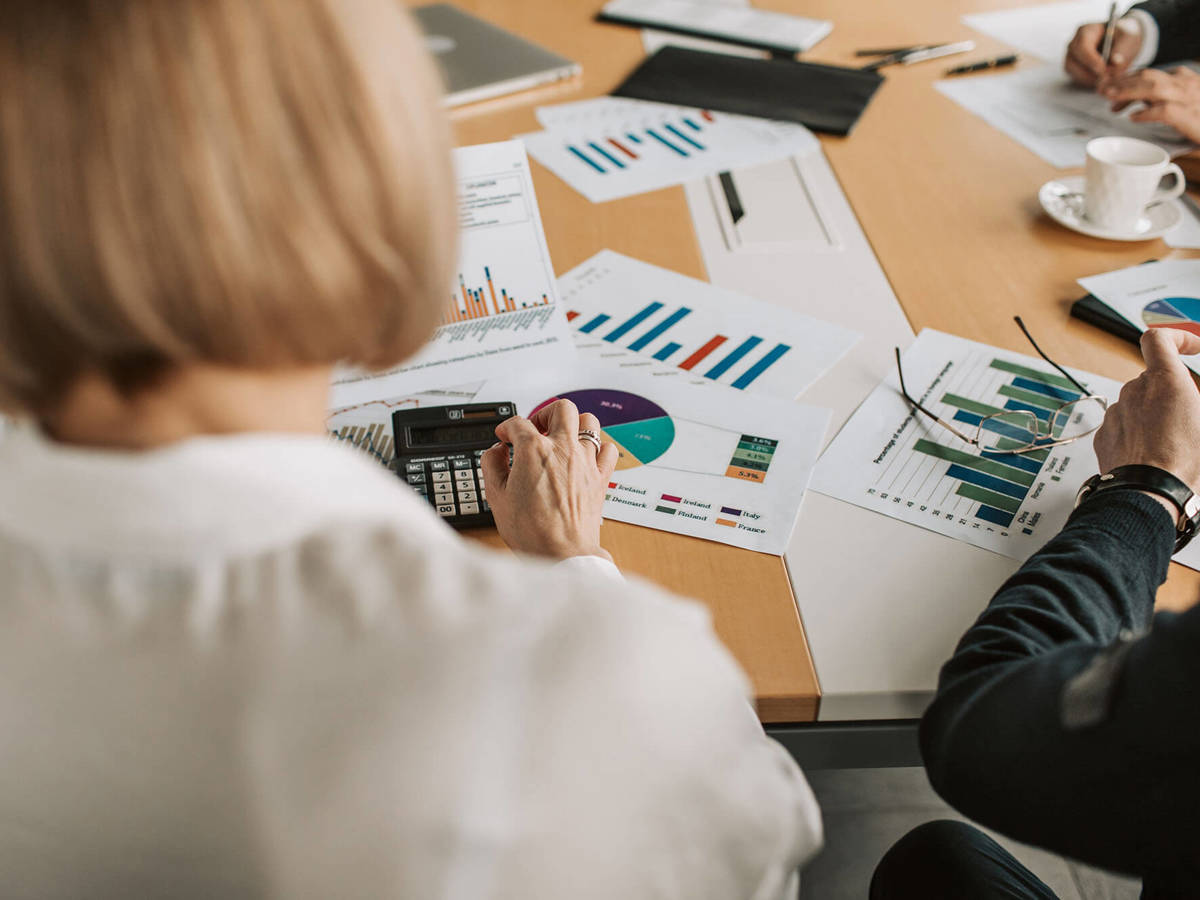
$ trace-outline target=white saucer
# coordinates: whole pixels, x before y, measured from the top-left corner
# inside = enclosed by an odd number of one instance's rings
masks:
[[[1159,238],[1181,221],[1182,212],[1176,200],[1162,202],[1149,207],[1132,230],[1112,230],[1100,227],[1088,221],[1083,214],[1083,205],[1085,176],[1075,175],[1051,180],[1041,187],[1038,195],[1040,203],[1047,214],[1061,225],[1089,236],[1118,241],[1140,241]]]

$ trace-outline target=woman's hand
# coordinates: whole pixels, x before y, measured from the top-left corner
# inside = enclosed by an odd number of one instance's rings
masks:
[[[1200,75],[1185,67],[1180,67],[1171,72],[1147,69],[1115,80],[1102,89],[1104,96],[1112,103],[1114,112],[1121,111],[1134,102],[1142,102],[1146,106],[1129,117],[1134,122],[1161,122],[1172,126],[1188,139],[1200,143]]]
[[[1080,27],[1069,45],[1064,63],[1064,69],[1074,82],[1084,87],[1092,88],[1124,75],[1130,64],[1137,56],[1142,44],[1141,27],[1135,22],[1124,20],[1119,22],[1115,30],[1109,63],[1106,68],[1101,51],[1107,23],[1091,23]]]
[[[1102,426],[1095,434],[1094,447],[1102,474],[1122,465],[1143,464],[1167,470],[1196,490],[1200,490],[1200,393],[1180,356],[1200,353],[1200,337],[1177,329],[1156,327],[1143,334],[1141,344],[1147,370],[1122,388],[1118,402],[1110,406]]]
[[[602,507],[608,482],[618,460],[617,446],[607,441],[598,454],[592,443],[579,439],[580,430],[600,431],[599,421],[591,414],[580,415],[574,403],[559,399],[534,413],[529,419],[517,416],[500,423],[495,432],[501,442],[483,454],[482,461],[487,498],[502,538],[514,551],[560,559],[589,554],[612,559],[599,543]],[[512,466],[507,445],[512,444]]]

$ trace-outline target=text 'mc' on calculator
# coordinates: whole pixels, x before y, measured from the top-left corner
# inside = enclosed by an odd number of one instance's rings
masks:
[[[440,516],[455,528],[469,528],[495,524],[487,501],[480,456],[496,442],[495,427],[515,414],[515,403],[505,402],[470,404],[399,410],[392,414],[397,474],[432,505]]]

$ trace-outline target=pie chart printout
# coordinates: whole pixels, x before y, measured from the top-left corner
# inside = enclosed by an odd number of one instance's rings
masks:
[[[1142,317],[1147,327],[1170,327],[1182,329],[1200,336],[1200,299],[1188,297],[1171,297],[1152,301],[1143,308]]]
[[[672,445],[676,431],[674,422],[661,406],[639,395],[618,390],[601,388],[580,390],[563,393],[540,404],[537,410],[558,399],[571,400],[581,412],[594,414],[600,422],[604,438],[617,446],[619,453],[618,470],[632,469],[654,461],[665,453]]]

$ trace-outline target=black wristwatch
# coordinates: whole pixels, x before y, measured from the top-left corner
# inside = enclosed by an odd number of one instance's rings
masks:
[[[1165,498],[1173,503],[1179,511],[1176,527],[1175,553],[1179,551],[1190,541],[1200,525],[1200,496],[1193,492],[1187,484],[1166,470],[1149,465],[1128,465],[1115,468],[1108,473],[1094,475],[1083,483],[1076,497],[1076,509],[1089,498],[1111,490],[1133,490],[1149,492]]]

